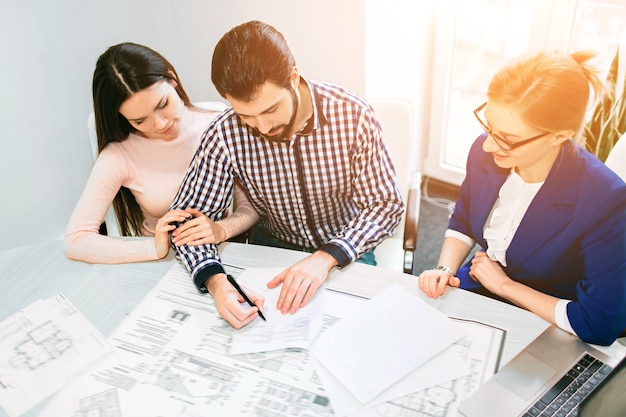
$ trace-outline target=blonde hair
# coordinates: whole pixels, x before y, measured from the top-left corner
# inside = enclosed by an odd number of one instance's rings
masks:
[[[530,125],[542,131],[551,132],[566,130],[572,130],[576,132],[574,139],[581,143],[585,140],[581,134],[584,128],[586,112],[590,101],[590,94],[593,89],[596,100],[604,95],[605,87],[597,72],[589,63],[594,54],[586,51],[580,51],[569,54],[555,50],[545,50],[519,57],[503,67],[493,77],[488,88],[488,99],[510,106]]]

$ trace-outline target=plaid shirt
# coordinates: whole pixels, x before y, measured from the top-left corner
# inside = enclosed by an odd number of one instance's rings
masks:
[[[276,237],[284,241],[304,248],[324,250],[336,258],[340,266],[345,266],[392,234],[399,222],[403,209],[403,202],[395,181],[395,170],[383,141],[380,125],[371,108],[362,98],[346,90],[324,83],[307,82],[314,99],[313,120],[306,133],[300,131],[286,141],[270,141],[257,135],[230,108],[218,116],[205,132],[200,146],[173,203],[172,208],[196,208],[213,219],[220,219],[231,204],[234,178],[238,179],[246,190],[255,209],[263,219],[265,227]],[[204,283],[208,277],[223,271],[215,245],[185,246],[177,247],[178,254],[192,275],[198,288],[205,292]]]

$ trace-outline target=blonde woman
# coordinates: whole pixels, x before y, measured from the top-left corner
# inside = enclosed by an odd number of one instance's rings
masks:
[[[486,133],[478,137],[471,149],[467,163],[467,172],[444,242],[437,267],[420,274],[419,286],[426,295],[435,299],[444,293],[446,286],[460,287],[504,300],[528,310],[588,342],[610,345],[626,327],[626,186],[620,178],[578,143],[592,87],[601,95],[602,83],[589,65],[590,54],[581,52],[570,54],[554,51],[544,51],[521,57],[500,69],[492,79],[487,92],[488,100],[473,112]],[[461,265],[476,242],[481,248],[469,262]]]

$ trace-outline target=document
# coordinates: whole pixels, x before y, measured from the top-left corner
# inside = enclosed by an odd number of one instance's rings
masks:
[[[232,340],[237,331],[218,315],[212,296],[198,292],[183,265],[178,262],[164,277],[111,336],[110,341],[116,348],[115,354],[59,392],[40,413],[40,417],[72,417],[84,415],[111,415],[109,410],[115,410],[115,417],[209,416],[208,415],[249,417],[279,413],[304,417],[333,417],[332,407],[305,350],[288,348],[276,351],[233,355],[229,353]],[[243,269],[230,265],[225,265],[227,272],[239,279]]]
[[[486,351],[493,352],[496,339],[485,349],[485,334],[464,331],[465,336],[435,357],[446,354],[451,365],[460,359],[463,365],[451,372],[443,365],[437,372],[425,371],[424,379],[406,386],[395,384],[367,404],[353,404],[348,396],[334,390],[318,372],[308,349],[294,348],[232,355],[230,350],[237,331],[217,315],[212,296],[198,292],[182,264],[177,263],[173,267],[116,330],[108,340],[115,346],[115,353],[58,392],[40,413],[38,417],[71,417],[93,415],[113,415],[117,417],[222,416],[255,417],[261,415],[296,415],[300,417],[337,417],[345,415],[376,416],[406,415],[403,410],[419,410],[420,416],[441,417],[455,410],[457,393],[463,393],[486,373],[482,363]],[[318,337],[345,320],[356,317],[368,299],[327,289],[324,293],[323,327]],[[226,271],[240,280],[244,270],[234,265],[225,265]],[[407,381],[408,375],[399,382]]]
[[[359,310],[352,317],[344,319],[324,332],[316,341],[310,351],[315,360],[320,364],[361,403],[366,403],[405,377],[411,372],[448,347],[463,336],[463,331],[444,315],[396,284],[392,284],[375,297],[359,306]]]
[[[350,414],[351,417],[411,416],[430,417],[459,416],[458,408],[462,402],[497,371],[506,331],[502,329],[484,323],[468,320],[453,318],[464,330],[466,336],[454,343],[452,348],[469,368],[469,373],[463,377],[429,387],[422,390],[380,404],[374,405]],[[331,398],[335,410],[344,409],[343,405],[339,407],[338,403],[332,395]]]
[[[323,366],[313,357],[312,360],[317,373],[329,396],[336,417],[353,416],[377,406],[383,406],[392,401],[397,401],[406,396],[455,380],[462,379],[469,374],[469,366],[461,357],[453,345],[410,373],[377,396],[365,403],[360,401],[339,381]]]
[[[237,278],[238,283],[265,297],[263,312],[267,321],[257,319],[234,334],[229,353],[236,354],[262,352],[288,348],[297,348],[308,349],[322,329],[324,312],[325,287],[320,288],[307,305],[301,308],[294,314],[284,314],[275,308],[282,286],[270,289],[265,284],[281,272],[284,268],[253,268],[245,271]]]
[[[108,342],[72,304],[67,298],[60,294],[52,298],[39,300],[11,316],[0,323],[0,404],[11,417],[21,415],[65,385],[71,379],[85,372],[112,352],[113,348]]]

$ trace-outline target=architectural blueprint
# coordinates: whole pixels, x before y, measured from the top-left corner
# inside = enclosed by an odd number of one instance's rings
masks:
[[[138,306],[108,340],[117,348],[115,354],[59,392],[41,413],[39,417],[136,417],[178,416],[195,417],[217,416],[268,417],[290,416],[311,417],[335,416],[331,401],[306,349],[293,348],[257,353],[230,355],[229,351],[235,330],[216,313],[212,298],[196,290],[183,266],[177,263]],[[364,411],[363,416],[443,416],[455,411],[459,401],[470,392],[478,381],[493,373],[502,339],[497,336],[498,329],[465,324],[469,332],[454,346],[471,364],[471,375]],[[325,325],[329,326],[341,318],[324,315]],[[236,276],[242,272],[239,268],[227,266],[228,272]],[[491,337],[488,347],[481,343],[486,337]]]
[[[63,295],[61,294],[48,299],[39,300],[0,323],[0,404],[10,416],[17,416],[23,413],[60,388],[71,379],[83,373],[91,366],[113,351],[112,347],[102,335],[74,307]]]

